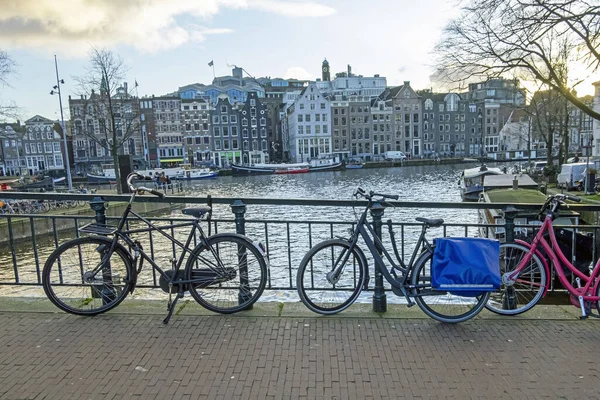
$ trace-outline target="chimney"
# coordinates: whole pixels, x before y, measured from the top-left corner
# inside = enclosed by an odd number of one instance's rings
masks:
[[[348,63],[347,68],[348,77],[352,77],[352,69],[350,63],[349,65]]]
[[[410,81],[404,81],[404,86],[410,86]]]
[[[127,82],[124,82],[123,85],[126,96],[128,93],[128,86]]]

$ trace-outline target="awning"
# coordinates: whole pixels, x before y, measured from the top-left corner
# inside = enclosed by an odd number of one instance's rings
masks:
[[[179,162],[183,162],[183,158],[177,158],[175,159],[161,159],[160,162],[162,163]]]

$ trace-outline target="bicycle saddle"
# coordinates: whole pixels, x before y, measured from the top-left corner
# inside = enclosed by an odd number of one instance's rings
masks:
[[[199,206],[201,207],[186,208],[182,210],[182,213],[186,215],[190,215],[196,217],[196,218],[200,218],[204,215],[211,212],[211,207],[207,206]]]
[[[444,220],[440,218],[435,219],[431,219],[427,218],[418,217],[417,216],[416,221],[421,222],[430,227],[437,227],[441,226],[444,222]]]

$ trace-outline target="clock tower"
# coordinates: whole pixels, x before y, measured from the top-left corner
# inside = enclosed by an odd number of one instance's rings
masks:
[[[328,61],[325,59],[322,64],[322,81],[330,81],[330,67]]]

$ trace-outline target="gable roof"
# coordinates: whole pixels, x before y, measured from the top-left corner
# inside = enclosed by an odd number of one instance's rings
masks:
[[[54,123],[54,121],[39,115],[35,115],[35,116],[25,121],[25,124],[30,123],[36,123],[40,122],[45,123]]]

